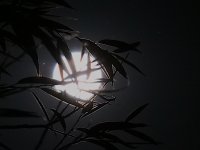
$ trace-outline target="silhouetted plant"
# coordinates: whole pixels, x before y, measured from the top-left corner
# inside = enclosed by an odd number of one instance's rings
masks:
[[[73,9],[73,7],[63,0],[5,0],[1,2],[0,9],[0,53],[1,57],[0,74],[11,76],[13,74],[7,71],[8,67],[16,63],[23,57],[27,55],[33,60],[38,75],[24,78],[12,84],[1,81],[0,86],[0,99],[28,90],[31,91],[39,107],[43,113],[43,116],[39,116],[37,113],[15,109],[5,108],[0,108],[0,117],[41,117],[45,120],[43,124],[37,124],[1,125],[0,129],[45,128],[35,149],[40,149],[47,132],[53,132],[62,136],[61,140],[53,149],[63,150],[69,148],[73,145],[82,142],[86,142],[95,144],[105,149],[114,150],[118,149],[115,144],[120,144],[129,148],[135,148],[139,144],[158,144],[153,139],[137,129],[148,125],[142,123],[130,122],[148,105],[146,104],[133,111],[124,121],[114,122],[104,122],[96,124],[85,129],[77,124],[88,116],[99,110],[117,98],[111,93],[119,91],[106,89],[107,84],[113,86],[114,78],[117,72],[128,80],[127,72],[124,68],[124,64],[128,65],[135,69],[142,74],[144,73],[135,65],[127,59],[130,51],[135,51],[141,53],[137,48],[141,42],[126,43],[122,41],[107,39],[96,42],[79,36],[79,32],[57,21],[57,16],[50,11],[53,9],[58,9],[61,7],[68,9]],[[69,40],[77,40],[82,44],[81,59],[85,53],[94,57],[98,63],[105,74],[105,78],[101,78],[95,81],[104,84],[104,89],[98,90],[89,90],[88,92],[94,95],[90,100],[84,102],[77,98],[70,96],[68,93],[59,91],[54,88],[55,85],[66,85],[77,81],[77,76],[84,74],[89,76],[91,72],[97,69],[91,69],[89,64],[87,71],[76,71],[74,62],[70,48],[68,46]],[[37,49],[41,45],[45,46],[47,50],[59,65],[60,73],[62,80],[60,81],[47,77],[43,76],[40,71]],[[48,110],[39,97],[32,89],[36,89],[44,92],[58,100],[58,105]],[[123,141],[119,136],[115,135],[112,131],[117,131],[125,133],[138,138],[145,142],[140,143]],[[71,128],[66,125],[66,120],[75,114],[79,115]],[[70,74],[68,69],[63,61],[62,56],[66,58],[69,64],[72,73]],[[69,73],[67,77],[72,81],[65,81],[63,74],[65,72]],[[0,147],[7,149],[11,149],[7,146],[0,142]],[[56,128],[54,124],[60,124],[62,128]],[[71,138],[71,142],[63,142],[67,138]],[[121,53],[128,53],[124,58]],[[103,49],[105,46],[108,50]],[[63,104],[64,108],[60,109]],[[77,134],[73,135],[74,131]],[[112,49],[109,49],[111,45]]]

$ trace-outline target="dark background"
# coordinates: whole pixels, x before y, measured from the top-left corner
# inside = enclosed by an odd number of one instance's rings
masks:
[[[200,38],[199,25],[200,15],[197,3],[190,1],[182,2],[184,1],[154,0],[149,1],[141,0],[81,0],[69,0],[70,4],[77,9],[65,14],[67,18],[72,16],[76,18],[70,21],[71,26],[80,31],[82,37],[86,37],[90,39],[97,40],[107,38],[116,39],[129,42],[141,41],[140,49],[144,54],[132,53],[130,59],[147,75],[144,77],[131,68],[127,67],[131,83],[129,88],[121,92],[117,93],[118,99],[113,105],[106,107],[103,111],[99,111],[96,115],[91,116],[90,121],[94,122],[108,120],[121,120],[132,110],[146,103],[151,103],[146,109],[137,119],[150,125],[145,131],[150,135],[164,144],[156,146],[145,145],[140,148],[146,150],[175,150],[179,149],[186,150],[197,150],[200,148],[199,139],[199,128],[200,124],[199,111],[200,98],[199,91],[200,84],[199,73],[200,66],[199,59]],[[40,135],[40,131],[33,130],[15,131],[2,131],[0,138],[13,147],[18,146],[13,149],[28,149],[36,143],[37,139]],[[36,109],[36,105],[32,102],[27,104],[28,94],[20,97],[20,103],[13,103],[8,99],[10,106],[14,106],[19,105],[23,102],[27,103],[26,108]],[[24,74],[24,68],[14,68],[18,75],[32,73],[31,69],[27,69]],[[87,144],[76,146],[73,149],[82,149],[85,145],[84,149],[95,149]],[[43,67],[44,70],[48,68],[50,63],[49,58],[45,60],[44,54],[41,59],[46,63]],[[49,137],[49,145],[53,144],[53,138]],[[8,104],[8,102],[3,102],[2,106]],[[122,85],[124,80],[118,82]],[[48,103],[49,107],[54,105]]]

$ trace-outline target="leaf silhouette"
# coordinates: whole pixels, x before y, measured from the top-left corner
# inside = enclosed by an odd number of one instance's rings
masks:
[[[146,104],[142,105],[142,106],[138,108],[129,115],[125,120],[125,122],[127,122],[134,118],[135,117],[145,109],[148,105],[149,104]]]
[[[130,134],[145,141],[149,142],[156,145],[157,143],[154,139],[147,135],[139,131],[131,129],[130,131],[130,129],[126,129],[125,131]]]
[[[139,53],[143,53],[141,51],[136,48],[140,45],[140,42],[136,42],[134,43],[133,43],[129,45],[126,46],[128,47],[123,48],[119,48],[113,51],[115,53],[121,53],[125,52],[130,51],[130,50],[135,51]]]
[[[64,81],[64,73],[62,67],[59,65],[58,65],[61,78],[62,81]]]
[[[4,38],[0,37],[0,44],[1,48],[5,51],[6,49],[6,40]]]
[[[24,78],[18,81],[17,84],[37,84],[52,85],[62,85],[66,84],[71,83],[71,81],[65,82],[67,81],[60,81],[46,77],[28,77]]]
[[[15,16],[18,17],[15,19],[19,21],[15,22],[12,22],[12,27],[19,41],[23,47],[24,51],[31,57],[34,63],[37,70],[38,75],[39,73],[39,68],[38,55],[36,49],[35,42],[31,32],[30,28],[25,27],[28,26],[32,27],[27,23],[27,22],[22,25],[21,22],[24,22],[23,18]]]
[[[11,150],[9,147],[1,142],[0,143],[0,147],[1,147],[6,150]]]
[[[9,31],[1,29],[0,30],[0,39],[3,40],[3,45],[0,46],[3,46],[4,49],[4,41],[7,41],[12,42],[12,43],[17,45],[22,48],[22,46],[19,42],[16,36],[17,35],[15,35]]]
[[[0,89],[0,96],[1,98],[15,94],[25,91],[27,88],[16,88],[18,89],[14,88],[7,88],[3,89]]]
[[[136,51],[141,53],[137,48],[140,44],[140,42],[135,42],[130,44],[122,41],[107,39],[104,40],[99,41],[99,43],[100,43],[112,46],[119,48],[113,51],[113,52],[117,53],[126,52],[130,50]]]
[[[94,126],[89,129],[90,133],[94,133],[102,131],[106,131],[121,130],[135,128],[140,127],[144,127],[147,125],[143,124],[132,123],[126,122],[102,122],[104,123],[100,123]]]
[[[76,69],[74,61],[70,50],[66,42],[63,38],[58,38],[58,41],[57,42],[58,46],[57,47],[59,51],[60,49],[63,53],[68,62],[69,65],[73,75],[74,74],[76,73]],[[75,75],[75,77],[77,83],[77,79]],[[68,74],[70,73],[68,72],[67,72]]]
[[[56,110],[55,109],[51,109],[52,112],[53,110],[54,114],[60,122],[62,127],[64,130],[65,132],[66,128],[66,124],[64,118],[61,113],[60,113]]]
[[[101,103],[99,104],[88,112],[83,115],[82,117],[85,117],[95,112],[103,107],[109,103],[110,102],[103,102],[105,103]]]
[[[85,139],[84,141],[92,143],[97,145],[100,146],[106,150],[117,150],[119,149],[112,144],[104,140],[89,139]]]
[[[109,102],[117,100],[116,99],[116,97],[115,96],[111,96],[107,95],[97,94],[98,96],[104,100],[108,101]]]
[[[116,72],[117,71],[123,76],[126,78],[127,78],[127,74],[124,68],[121,63],[122,62],[120,62],[114,57],[110,54],[109,55],[108,59],[110,59],[110,60],[115,68],[116,68]]]
[[[86,49],[87,48],[83,45],[85,44],[83,44],[81,52],[81,59],[80,59],[81,61],[85,53]]]
[[[40,89],[52,96],[60,100],[70,104],[76,106],[80,108],[83,108],[84,106],[78,102],[77,103],[77,98],[72,97],[65,93],[60,93],[54,90],[47,88],[42,88]]]
[[[49,35],[39,28],[35,28],[34,32],[35,36],[39,38],[48,50],[52,56],[56,61],[63,69],[64,71],[68,72],[68,70],[65,64],[62,59],[61,54],[61,52],[57,50],[57,49],[53,42],[52,41],[51,37]]]
[[[109,51],[104,50],[96,44],[93,42],[89,40],[85,39],[78,38],[84,45],[88,50],[95,58],[100,64],[105,73],[108,77],[108,78],[112,78],[114,77],[113,72],[113,65],[117,71],[123,76],[126,78],[127,78],[127,74],[124,68],[120,62],[112,55],[114,54],[107,52]]]
[[[65,25],[62,24],[56,21],[55,21],[48,19],[45,18],[40,16],[41,17],[37,16],[34,18],[32,18],[33,20],[40,24],[38,25],[47,29],[49,29],[53,31],[56,31],[60,29],[61,31],[61,29],[63,30],[72,31],[74,30],[70,28]]]
[[[87,78],[88,80],[92,71],[91,67],[91,63],[90,54],[88,52],[88,56],[87,59],[88,57],[87,64]]]
[[[93,42],[89,40],[85,39],[78,38],[88,50],[91,54],[95,58],[99,61],[100,65],[102,64],[105,69],[103,68],[101,68],[105,70],[104,71],[107,75],[108,76],[112,77],[113,76],[112,63],[109,62],[109,59],[107,59],[107,55],[108,57],[107,52],[106,54],[104,50],[103,50],[97,45]]]
[[[133,68],[143,75],[145,75],[138,67],[129,61],[120,56],[116,54],[112,54],[115,56],[119,59],[123,61],[125,63]]]
[[[29,117],[27,118],[32,117],[36,118],[41,117],[33,112],[26,111],[14,109],[6,108],[0,108],[0,117],[23,117],[24,118]]]
[[[93,91],[88,90],[90,91],[85,90],[87,91],[85,92],[88,92],[100,97],[100,98],[109,102],[117,100],[116,99],[116,97],[114,96],[106,95]]]
[[[0,73],[3,73],[8,75],[11,76],[11,74],[6,70],[2,67],[0,65]]]
[[[18,59],[14,56],[10,55],[12,54],[7,53],[4,51],[0,51],[1,54],[14,60],[18,61]],[[1,44],[1,43],[0,42],[0,44]]]
[[[46,118],[46,120],[50,121],[50,119],[47,112],[45,107],[38,97],[33,91],[32,93],[40,107],[44,114]]]
[[[78,71],[74,74],[71,74],[64,78],[64,80],[65,80],[76,77],[87,74],[88,72],[88,70],[84,70],[86,71]],[[95,69],[91,69],[90,72],[92,72],[102,69],[100,68],[93,68]]]
[[[92,110],[93,106],[93,101],[89,102],[82,110],[82,113],[90,112]]]
[[[110,133],[108,133],[102,132],[104,133],[100,133],[101,137],[102,138],[107,139],[111,142],[114,143],[118,143],[130,148],[135,148],[137,147],[133,147],[130,143],[124,141],[115,135]]]

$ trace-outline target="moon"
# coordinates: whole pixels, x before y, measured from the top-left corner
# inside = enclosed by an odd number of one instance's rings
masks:
[[[59,91],[64,91],[68,94],[74,97],[84,101],[90,100],[94,95],[91,93],[85,91],[92,90],[98,90],[102,88],[102,83],[94,82],[103,77],[103,71],[99,68],[101,68],[97,61],[94,61],[94,58],[86,53],[83,56],[82,61],[81,58],[81,52],[72,52],[72,55],[74,62],[76,70],[76,72],[86,71],[88,68],[88,61],[90,61],[91,71],[88,77],[87,73],[77,76],[77,83],[73,82],[65,85],[57,85],[56,84],[55,89]],[[63,55],[62,58],[69,72],[69,74],[68,75],[65,71],[63,74],[64,74],[64,79],[68,77],[69,78],[64,81],[72,81],[72,79],[68,76],[73,73],[72,72],[66,59]],[[53,77],[51,78],[61,81],[61,77],[59,68],[58,64],[56,64],[53,70]],[[89,60],[88,58],[89,56]]]

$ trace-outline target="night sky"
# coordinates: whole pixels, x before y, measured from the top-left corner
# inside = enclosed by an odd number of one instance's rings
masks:
[[[184,2],[183,1],[155,0],[148,1],[142,0],[81,0],[69,0],[70,3],[76,10],[66,13],[66,17],[74,17],[78,19],[67,21],[71,26],[81,32],[81,37],[85,37],[96,41],[107,38],[120,40],[130,42],[141,41],[141,45],[139,48],[143,54],[131,53],[129,59],[137,65],[146,75],[145,77],[129,67],[126,67],[131,84],[127,89],[116,94],[117,98],[116,102],[89,118],[95,122],[106,120],[112,120],[116,121],[121,119],[134,109],[146,103],[150,103],[141,115],[137,117],[138,121],[147,123],[150,126],[144,131],[162,143],[156,146],[148,145],[141,146],[139,149],[144,150],[175,150],[179,149],[186,150],[198,150],[200,147],[199,141],[200,125],[199,111],[200,99],[199,91],[200,85],[199,73],[200,66],[199,59],[200,41],[199,22],[200,16],[198,4],[190,1]],[[36,132],[25,130],[21,135],[22,141],[17,140],[20,136],[11,130],[5,133],[10,136],[3,138],[0,134],[0,139],[11,145],[18,146],[22,149],[27,149],[28,145],[35,145],[31,141],[35,141],[41,132],[33,130]],[[51,72],[52,63],[49,58],[44,54],[40,60],[44,59],[45,65],[41,67]],[[74,149],[82,149],[84,145],[86,150],[92,147],[85,144],[79,146],[75,146]],[[37,108],[33,101],[25,106],[35,109]],[[123,85],[124,80],[119,78],[118,84]],[[18,68],[14,68],[19,76],[23,72],[17,72]],[[21,97],[21,103],[28,101]],[[25,139],[29,134],[33,135],[29,139]],[[24,139],[27,144],[20,144]],[[11,138],[12,132],[16,135]],[[76,45],[71,46],[76,50]],[[6,106],[8,102],[1,104]],[[30,72],[27,69],[26,75]],[[12,103],[13,106],[21,104],[15,104]],[[11,98],[7,100],[11,102]],[[53,141],[51,138],[49,141]]]

